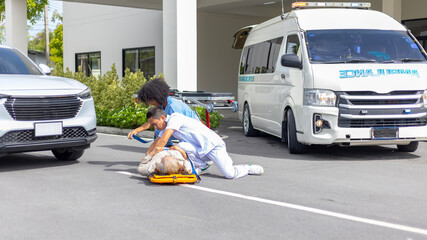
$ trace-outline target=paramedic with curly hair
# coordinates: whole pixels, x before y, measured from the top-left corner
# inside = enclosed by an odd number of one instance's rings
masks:
[[[153,79],[144,84],[138,92],[138,99],[145,103],[156,107],[159,106],[164,109],[167,114],[171,114],[177,112],[189,117],[200,121],[196,113],[186,104],[179,100],[169,96],[170,89],[169,85],[165,82],[163,78],[153,78]],[[133,135],[148,129],[152,127],[151,122],[146,122],[141,126],[129,132],[128,137],[129,139],[133,139]],[[172,141],[168,141],[167,146],[173,146]],[[156,130],[155,136],[158,136],[158,131]]]
[[[151,145],[147,152],[147,157],[152,156],[156,153],[155,149],[164,147],[171,136],[183,142],[178,144],[187,154],[191,161],[190,155],[204,162],[213,161],[217,166],[226,179],[232,179],[239,178],[249,174],[254,175],[259,175],[263,174],[263,168],[258,165],[233,165],[233,161],[226,151],[226,146],[222,138],[198,120],[190,118],[179,113],[174,113],[168,116],[166,113],[161,107],[152,107],[147,113],[147,118],[156,129],[160,130],[159,136]]]

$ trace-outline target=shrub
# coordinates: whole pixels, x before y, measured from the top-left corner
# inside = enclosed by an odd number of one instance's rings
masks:
[[[107,126],[132,129],[140,126],[147,121],[146,117],[146,113],[149,107],[144,104],[136,104],[134,96],[137,92],[147,81],[141,71],[133,73],[128,69],[125,70],[125,75],[120,82],[114,63],[110,70],[101,76],[86,76],[86,73],[82,72],[80,67],[78,72],[72,72],[67,68],[65,72],[60,68],[56,68],[52,71],[52,75],[74,79],[84,84],[90,88],[94,99],[98,126]],[[220,120],[224,117],[217,112],[210,113],[211,128],[217,128],[220,124]],[[197,107],[196,110],[204,122],[206,118],[205,111],[203,107]],[[164,77],[161,73],[159,76],[154,76],[151,78],[158,77]]]
[[[209,114],[210,122],[210,128],[213,129],[217,128],[220,124],[220,120],[223,119],[223,115],[215,111]],[[202,107],[196,107],[197,112],[199,116],[203,121],[206,125],[206,112],[204,108]]]

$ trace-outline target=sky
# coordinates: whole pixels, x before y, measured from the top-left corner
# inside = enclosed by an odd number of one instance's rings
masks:
[[[61,1],[49,0],[48,9],[49,24],[49,28],[52,32],[55,29],[58,22],[53,23],[50,21],[52,17],[55,10],[61,14],[62,16],[63,10],[63,2]],[[44,17],[41,19],[33,25],[28,21],[28,26],[30,26],[29,35],[34,36],[38,33],[42,31],[44,31]]]

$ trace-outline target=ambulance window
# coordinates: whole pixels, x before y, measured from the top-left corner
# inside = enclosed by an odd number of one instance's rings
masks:
[[[261,50],[261,45],[258,43],[253,46],[253,52],[251,56],[250,66],[252,75],[253,74],[259,74],[261,70]]]
[[[252,45],[253,46],[249,46],[248,49],[247,60],[245,68],[245,74],[249,74],[253,73],[253,68],[252,70],[253,66],[254,56],[253,52],[254,46]]]
[[[240,74],[245,74],[245,69],[247,69],[247,60],[249,47],[245,47],[242,54],[240,66]]]
[[[299,39],[297,35],[289,35],[287,39],[286,50],[286,54],[298,54],[298,52],[300,45]]]
[[[260,72],[258,73],[267,73],[268,60],[271,47],[271,45],[272,45],[270,41],[265,41],[267,42],[262,42],[258,44],[257,44],[259,48],[259,57],[260,63],[259,61]]]
[[[271,42],[271,48],[269,53],[267,69],[267,73],[273,73],[275,70],[275,65],[276,65],[279,54],[280,48],[283,40],[283,36],[279,38],[273,39],[268,42]]]
[[[277,61],[280,49],[284,37],[280,37],[262,42],[249,46],[245,47],[243,51],[242,57],[240,65],[240,74],[252,74],[273,73],[275,69],[275,65]]]

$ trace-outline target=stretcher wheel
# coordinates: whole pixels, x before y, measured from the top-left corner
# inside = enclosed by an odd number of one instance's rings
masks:
[[[237,102],[232,102],[232,107],[233,107],[231,111],[233,112],[237,112],[238,110],[238,106]]]
[[[214,111],[214,107],[213,103],[209,103],[208,105],[207,103],[207,107],[206,110],[210,113],[212,113]]]

